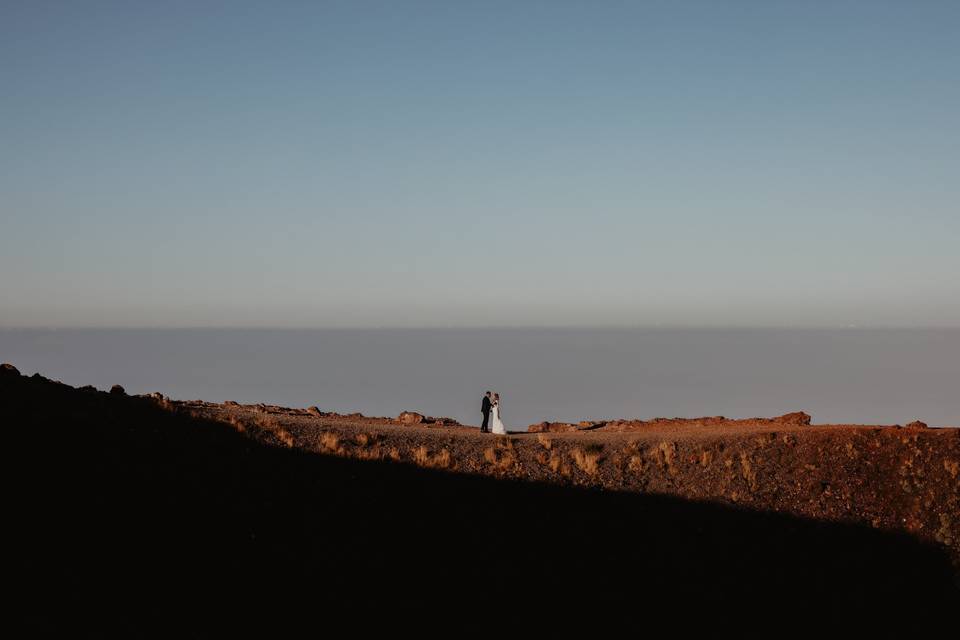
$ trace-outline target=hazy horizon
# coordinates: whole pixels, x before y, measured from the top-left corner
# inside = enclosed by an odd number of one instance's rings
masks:
[[[365,325],[295,326],[273,325],[38,325],[0,325],[0,331],[6,332],[79,331],[212,331],[376,331],[380,330],[401,331],[486,330],[492,331],[505,330],[632,330],[695,331],[701,330],[722,331],[895,331],[960,331],[960,326],[946,325],[826,325],[708,324],[611,324],[544,324],[454,325],[450,324],[436,325]]]
[[[480,398],[486,389],[502,392],[506,422],[515,429],[540,421],[718,415],[733,417],[773,416],[803,409],[817,422],[906,423],[919,419],[934,425],[960,425],[956,382],[960,377],[960,330],[562,329],[455,329],[332,330],[197,329],[193,330],[0,330],[0,361],[9,361],[27,375],[35,372],[77,386],[91,384],[105,390],[119,383],[130,393],[160,392],[175,398],[303,406],[316,405],[325,410],[395,416],[406,409],[453,417],[468,424],[477,424]]]
[[[723,3],[349,2],[306,3],[175,2],[3,3],[0,13],[0,327],[276,327],[280,328],[596,326],[741,327],[960,327],[960,2]]]

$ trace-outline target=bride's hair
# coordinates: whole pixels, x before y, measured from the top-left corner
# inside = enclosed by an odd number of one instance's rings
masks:
[[[494,393],[494,399],[498,401],[500,397],[499,393]]]

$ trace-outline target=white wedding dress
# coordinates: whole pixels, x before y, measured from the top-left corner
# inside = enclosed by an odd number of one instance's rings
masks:
[[[505,426],[501,419],[499,402],[492,405],[492,433],[497,434],[506,435],[507,433]]]

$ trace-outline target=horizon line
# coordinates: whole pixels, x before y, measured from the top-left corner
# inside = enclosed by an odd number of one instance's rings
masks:
[[[586,324],[552,325],[525,324],[509,325],[502,324],[480,325],[361,325],[357,326],[345,325],[314,326],[253,325],[247,326],[225,325],[102,325],[40,325],[28,326],[22,325],[0,326],[0,331],[194,331],[211,330],[234,331],[361,331],[484,330],[808,330],[812,331],[833,330],[924,330],[960,330],[960,325],[904,325],[886,324],[870,325],[848,324],[786,325],[730,325],[656,323],[652,324]]]

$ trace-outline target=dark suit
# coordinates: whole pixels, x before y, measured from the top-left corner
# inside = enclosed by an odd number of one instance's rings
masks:
[[[481,432],[486,432],[489,430],[488,425],[491,409],[491,402],[488,396],[483,397],[482,407],[483,421],[481,427]]]

